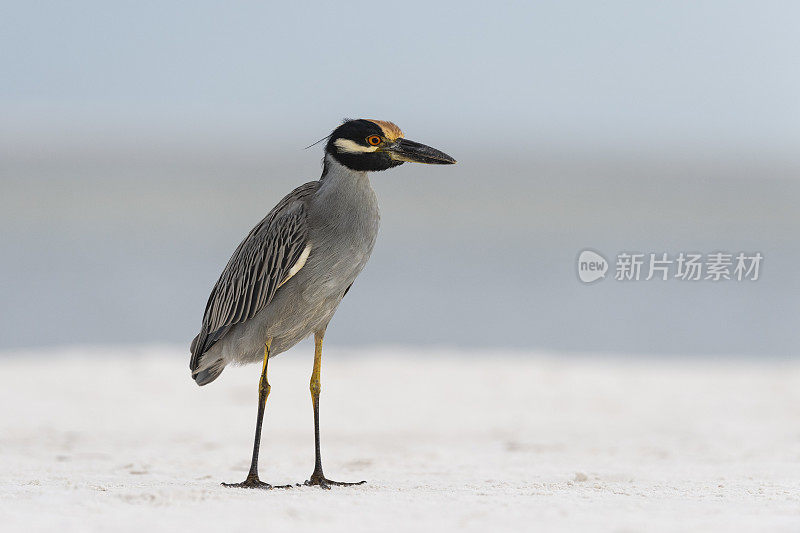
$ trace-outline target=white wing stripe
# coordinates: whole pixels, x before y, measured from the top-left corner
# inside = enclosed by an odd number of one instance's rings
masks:
[[[303,268],[307,260],[311,250],[311,245],[307,244],[297,261],[290,269],[287,276],[281,283],[279,286],[284,284],[292,277]]]

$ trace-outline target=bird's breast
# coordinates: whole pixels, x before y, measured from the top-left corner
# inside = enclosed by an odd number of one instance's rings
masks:
[[[332,295],[341,295],[354,280],[367,263],[373,249],[379,229],[380,217],[376,196],[367,180],[366,184],[330,191],[313,203],[309,211],[311,252],[304,270],[308,269],[307,273],[311,282],[316,288]]]

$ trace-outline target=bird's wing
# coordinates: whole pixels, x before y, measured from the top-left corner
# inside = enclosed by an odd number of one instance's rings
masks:
[[[201,357],[235,325],[251,318],[271,301],[279,287],[301,268],[308,256],[308,230],[306,220],[306,199],[317,190],[320,182],[310,182],[299,187],[286,196],[259,224],[254,227],[236,249],[211,292],[206,308],[200,333],[192,344],[190,368],[194,371],[199,366]]]

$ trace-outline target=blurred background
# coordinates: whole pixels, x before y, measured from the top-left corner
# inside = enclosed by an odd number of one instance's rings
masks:
[[[0,349],[77,344],[183,343],[186,347],[198,330],[208,293],[238,242],[293,186],[320,177],[322,146],[303,149],[331,131],[344,116],[394,120],[410,138],[440,148],[460,161],[448,168],[409,165],[371,177],[382,206],[382,229],[372,260],[342,304],[326,339],[340,346],[390,344],[638,354],[785,356],[795,354],[800,340],[800,240],[800,154],[800,35],[796,29],[800,8],[793,2],[588,2],[519,3],[455,2],[327,3],[161,2],[4,2],[0,24]],[[764,257],[758,282],[602,281],[586,286],[576,278],[576,257],[585,247],[598,250],[611,260],[619,252],[761,252]]]

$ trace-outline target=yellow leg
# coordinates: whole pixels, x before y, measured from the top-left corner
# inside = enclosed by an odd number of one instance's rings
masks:
[[[329,490],[332,485],[341,486],[359,485],[365,483],[365,481],[354,483],[337,482],[325,478],[322,467],[321,461],[320,442],[319,419],[319,397],[321,390],[321,382],[320,378],[323,340],[325,330],[319,332],[315,332],[315,349],[314,364],[310,384],[310,388],[314,417],[315,441],[315,467],[310,479],[305,482],[305,485],[316,485]]]
[[[264,402],[269,395],[271,388],[268,382],[267,377],[267,369],[268,361],[270,353],[270,349],[272,341],[272,338],[269,338],[265,344],[263,360],[261,377],[259,383],[259,397],[264,396]]]
[[[258,461],[261,437],[261,432],[266,400],[270,392],[271,388],[267,379],[267,369],[272,339],[270,337],[265,344],[261,377],[259,383],[259,400],[257,421],[250,470],[244,482],[231,484],[223,483],[223,486],[243,488],[256,488],[267,489],[274,488],[273,486],[260,480],[258,476]],[[288,485],[279,488],[288,488]]]
[[[322,348],[324,333],[315,333],[315,349],[314,362],[312,374],[310,381],[310,390],[312,397],[312,404],[318,404],[319,395],[321,391],[321,385],[320,376],[321,370]]]

